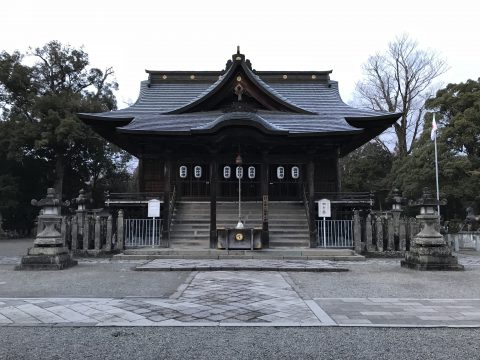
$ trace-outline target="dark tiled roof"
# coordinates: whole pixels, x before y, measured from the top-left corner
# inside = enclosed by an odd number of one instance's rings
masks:
[[[126,126],[119,128],[119,132],[149,132],[153,133],[158,132],[162,133],[169,132],[191,133],[212,130],[223,124],[252,125],[268,132],[286,132],[294,134],[309,133],[316,133],[347,132],[359,131],[359,129],[348,124],[346,120],[335,117],[329,116],[294,114],[279,112],[260,111],[256,113],[244,112],[240,112],[224,113],[216,111],[194,113],[162,115],[144,115],[138,116]]]
[[[261,110],[255,113],[238,112],[232,113],[224,113],[220,111],[184,111],[201,102],[212,92],[218,90],[229,76],[233,75],[233,68],[241,65],[235,64],[220,76],[196,81],[143,81],[138,99],[135,104],[125,109],[110,112],[93,114],[79,114],[82,119],[93,119],[98,124],[104,119],[134,119],[128,124],[117,129],[121,132],[175,133],[186,133],[205,132],[218,128],[223,122],[230,124],[246,124],[256,126],[268,132],[288,133],[293,134],[353,132],[362,130],[356,122],[354,127],[348,123],[349,119],[366,119],[383,121],[387,118],[390,125],[401,115],[353,108],[342,101],[339,94],[337,82],[329,80],[328,73],[325,78],[315,80],[307,78],[283,81],[279,78],[274,80],[270,76],[268,82],[241,64],[247,75],[252,78],[258,87],[288,107],[287,111],[277,111]]]

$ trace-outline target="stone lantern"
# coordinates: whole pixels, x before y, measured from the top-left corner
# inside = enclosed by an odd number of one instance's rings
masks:
[[[458,259],[452,255],[451,250],[446,243],[442,235],[436,230],[435,226],[438,221],[437,206],[441,205],[445,205],[445,201],[436,200],[433,196],[429,188],[424,188],[422,197],[418,200],[411,203],[412,206],[420,208],[420,214],[416,218],[420,221],[422,228],[420,232],[415,236],[410,247],[410,251],[406,252],[405,259],[401,261],[401,266],[419,270],[464,270],[464,267],[458,263]]]
[[[71,257],[68,250],[64,245],[61,232],[62,218],[60,212],[62,203],[57,199],[55,191],[52,187],[47,190],[47,196],[39,201],[35,200],[31,202],[33,206],[37,206],[41,208],[41,215],[38,216],[38,226],[37,235],[34,241],[34,246],[28,249],[27,255],[22,257],[20,265],[15,268],[18,270],[59,270],[78,264]]]

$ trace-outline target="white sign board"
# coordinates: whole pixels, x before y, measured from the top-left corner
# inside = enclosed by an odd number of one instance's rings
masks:
[[[153,199],[148,201],[148,217],[159,218],[160,216],[160,201],[156,199]]]
[[[326,199],[322,199],[318,201],[318,216],[322,218],[331,217],[331,204],[330,200]]]

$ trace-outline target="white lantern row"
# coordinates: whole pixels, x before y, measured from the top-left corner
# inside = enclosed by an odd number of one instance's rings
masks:
[[[300,176],[300,170],[298,166],[293,166],[291,169],[291,177],[294,179],[298,179]],[[179,176],[183,179],[187,177],[188,173],[187,166],[183,165],[179,167]],[[277,168],[277,179],[284,179],[285,175],[285,169],[282,165]],[[198,165],[194,167],[194,177],[198,179],[202,177],[202,167]],[[231,167],[226,165],[223,169],[223,177],[228,180],[231,176]],[[248,169],[248,175],[249,179],[254,179],[256,176],[256,170],[254,166],[250,166]],[[236,170],[236,179],[243,178],[243,167],[237,165]]]

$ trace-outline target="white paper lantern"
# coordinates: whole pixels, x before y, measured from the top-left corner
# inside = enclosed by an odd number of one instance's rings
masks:
[[[242,179],[243,177],[243,167],[239,166],[237,166],[236,169],[236,175],[237,179]]]
[[[277,178],[279,179],[283,179],[285,174],[284,169],[284,167],[280,166],[278,167],[277,168]]]
[[[248,169],[248,175],[249,179],[254,179],[256,174],[256,171],[254,166],[250,166]]]
[[[195,166],[194,169],[194,177],[197,178],[197,179],[202,177],[202,167],[200,166]]]
[[[187,176],[187,166],[183,166],[185,165],[181,166],[180,166],[179,170],[179,174],[180,178],[186,178]]]
[[[293,166],[291,169],[291,175],[293,179],[298,179],[300,175],[299,168],[298,166]]]
[[[223,169],[223,176],[225,179],[229,179],[231,176],[231,170],[230,166],[225,166]]]

